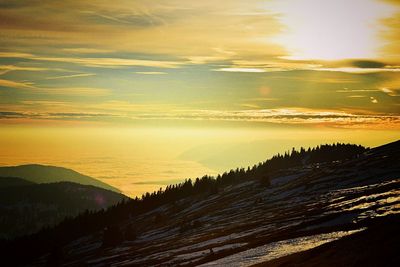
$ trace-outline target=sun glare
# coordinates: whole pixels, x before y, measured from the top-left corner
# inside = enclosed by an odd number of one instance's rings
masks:
[[[307,0],[285,1],[277,1],[273,9],[277,11],[279,15],[278,18],[284,26],[284,30],[275,40],[286,48],[289,53],[288,59],[307,59],[336,60],[352,58],[376,58],[383,42],[379,38],[379,32],[384,28],[380,24],[380,20],[393,14],[394,10],[393,6],[372,0],[343,0],[331,1]]]

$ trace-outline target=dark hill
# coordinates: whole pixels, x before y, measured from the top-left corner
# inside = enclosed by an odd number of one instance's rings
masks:
[[[0,182],[3,179],[11,181],[7,184],[12,184],[14,181],[14,186],[0,187],[0,212],[1,216],[0,223],[0,237],[7,238],[24,235],[36,232],[45,226],[53,226],[68,217],[73,217],[86,210],[95,211],[101,210],[116,204],[124,199],[128,199],[124,195],[108,190],[88,185],[83,185],[70,182],[35,184],[28,182],[24,185],[21,184],[22,179],[16,178],[0,178]]]
[[[284,267],[288,266],[305,267],[317,267],[322,266],[327,267],[350,266],[377,267],[387,267],[398,266],[400,261],[400,255],[398,252],[398,244],[400,237],[400,216],[397,215],[379,220],[368,226],[366,230],[320,246],[310,250],[293,254],[270,261],[251,266],[252,267]]]
[[[102,188],[110,190],[117,192],[121,192],[118,189],[96,179],[67,168],[53,166],[49,166],[36,164],[28,164],[30,165],[10,166],[4,167],[0,167],[0,177],[18,177],[30,181],[34,183],[42,183],[67,182],[72,182],[85,185],[91,185]]]
[[[7,187],[19,186],[32,185],[36,183],[34,183],[21,178],[15,177],[0,177],[0,188]]]

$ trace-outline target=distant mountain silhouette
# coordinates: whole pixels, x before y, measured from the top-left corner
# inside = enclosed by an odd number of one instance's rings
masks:
[[[0,178],[0,212],[1,216],[0,225],[0,237],[7,238],[24,235],[36,232],[46,226],[53,226],[68,217],[72,217],[87,210],[96,211],[107,208],[118,203],[124,199],[128,199],[124,195],[108,190],[89,185],[85,185],[69,182],[62,182],[37,184],[18,178]]]
[[[36,183],[43,183],[66,182],[72,182],[85,185],[91,185],[113,191],[120,192],[120,190],[114,187],[89,176],[79,173],[73,170],[61,167],[43,165],[35,164],[29,164],[27,165],[0,167],[0,177],[18,177],[31,182]]]
[[[21,186],[28,185],[32,185],[36,183],[34,183],[21,178],[15,177],[1,177],[0,180],[0,188],[6,187]]]

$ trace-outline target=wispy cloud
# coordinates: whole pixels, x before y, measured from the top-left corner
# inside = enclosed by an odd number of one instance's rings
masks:
[[[378,89],[353,89],[343,88],[345,89],[336,90],[336,92],[341,93],[351,93],[368,92],[377,92],[381,91]]]
[[[111,91],[107,89],[100,88],[82,87],[70,87],[68,88],[37,88],[33,93],[45,94],[54,96],[55,95],[76,96],[106,96],[111,94]]]
[[[26,67],[22,66],[8,65],[0,65],[0,70],[13,71],[44,71],[49,70],[49,68],[35,67]]]
[[[140,71],[138,72],[133,72],[136,74],[151,75],[162,75],[167,74],[166,72],[162,72],[150,71]]]
[[[34,83],[24,82],[12,81],[10,80],[0,79],[0,87],[4,87],[20,89],[33,89],[37,88],[32,84]]]
[[[321,71],[340,72],[346,73],[365,74],[371,73],[388,72],[400,72],[400,68],[365,68],[347,67],[339,67],[335,68],[316,68],[313,70],[317,71]]]
[[[257,97],[255,98],[251,98],[245,99],[249,101],[264,102],[269,101],[267,102],[272,101],[276,101],[280,99],[276,98],[262,97],[261,97]]]
[[[83,54],[94,54],[111,53],[115,51],[108,49],[88,48],[63,48],[64,51],[72,53]]]
[[[0,87],[3,87],[19,89],[24,89],[24,90],[28,89],[31,94],[43,94],[53,96],[57,95],[74,96],[102,96],[111,95],[111,90],[102,88],[82,87],[68,87],[64,88],[56,87],[49,88],[36,86],[33,82],[22,82],[0,79]]]
[[[379,90],[385,93],[390,96],[400,96],[400,88],[392,88],[382,87],[378,89],[381,89]]]
[[[384,73],[384,72],[393,73],[400,72],[399,66],[387,65],[385,63],[381,62],[361,60],[356,61],[348,60],[331,61],[303,60],[290,60],[282,58],[281,59],[269,60],[263,61],[265,60],[256,59],[252,61],[248,60],[233,60],[231,65],[213,70],[218,71],[245,72],[270,72],[293,71],[305,70],[310,71],[332,72],[336,72],[356,74],[361,74]]]
[[[365,98],[368,96],[362,95],[350,95],[346,97],[350,98]]]
[[[97,74],[89,73],[83,73],[79,74],[65,75],[60,76],[48,77],[44,79],[50,80],[61,79],[72,78],[85,77],[94,76]]]
[[[374,97],[370,97],[371,103],[376,104],[378,103],[378,100]]]
[[[267,71],[265,69],[255,68],[240,68],[232,67],[230,68],[224,68],[214,69],[214,71],[231,72],[240,72],[257,73],[262,73]]]
[[[5,58],[18,58],[34,60],[40,61],[57,62],[78,64],[83,66],[98,67],[109,68],[118,67],[141,66],[146,67],[169,68],[177,68],[185,62],[170,61],[148,60],[137,59],[117,58],[108,57],[104,58],[65,57],[60,57],[40,56],[27,53],[1,52],[0,57]]]
[[[354,128],[389,128],[396,129],[400,128],[400,116],[397,115],[373,114],[350,112],[335,110],[323,110],[299,108],[261,109],[245,104],[241,106],[251,108],[246,110],[184,110],[174,109],[167,112],[157,111],[156,107],[153,112],[140,112],[140,108],[126,106],[121,110],[110,108],[106,105],[103,105],[103,111],[99,112],[94,110],[90,111],[80,112],[74,111],[73,106],[69,103],[43,103],[35,101],[30,104],[35,105],[49,105],[53,111],[42,112],[12,111],[9,115],[5,114],[3,118],[18,118],[23,117],[26,119],[32,118],[45,120],[49,119],[74,120],[93,120],[98,121],[121,120],[127,123],[133,123],[138,120],[143,121],[165,120],[169,121],[173,120],[196,121],[215,121],[257,123],[278,124],[286,125],[290,124],[295,125],[321,125],[333,127]],[[54,110],[54,104],[63,107],[64,112],[58,112]],[[378,103],[377,98],[370,98],[372,103]],[[133,108],[137,111],[131,114]]]

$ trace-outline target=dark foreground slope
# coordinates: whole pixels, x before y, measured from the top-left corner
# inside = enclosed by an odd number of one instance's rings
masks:
[[[67,182],[72,182],[85,185],[90,185],[98,187],[117,192],[121,192],[116,188],[96,179],[67,168],[60,167],[35,164],[27,164],[29,165],[12,166],[0,167],[0,180],[2,176],[3,177],[18,177],[34,183],[42,183]]]
[[[400,262],[399,244],[400,236],[400,215],[392,216],[386,218],[377,220],[369,225],[367,229],[358,233],[344,237],[340,239],[303,252],[297,253],[273,260],[254,265],[252,267],[287,267],[291,266],[302,267],[317,267],[322,266],[327,267],[350,266],[364,266],[362,267],[373,266],[379,267],[386,266],[398,266]]]
[[[43,184],[34,184],[23,180],[18,178],[0,178],[0,181],[7,181],[0,189],[0,238],[10,238],[24,235],[36,232],[45,226],[52,226],[62,221],[67,217],[73,217],[86,210],[94,211],[106,208],[116,204],[126,198],[124,195],[108,190],[92,186],[84,185],[68,182],[63,182]]]
[[[136,212],[130,213],[122,219],[114,222],[107,231],[97,230],[79,237],[74,240],[63,239],[66,243],[60,243],[53,252],[44,250],[38,254],[36,259],[30,261],[31,265],[42,266],[46,264],[68,266],[246,266],[267,262],[338,240],[347,236],[358,235],[374,229],[372,225],[380,219],[395,215],[400,212],[400,141],[364,152],[349,158],[325,162],[308,163],[299,156],[295,162],[306,162],[302,165],[294,164],[289,168],[269,169],[270,184],[265,181],[263,166],[247,173],[251,176],[233,184],[192,195]],[[388,220],[382,223],[382,235],[391,235],[395,221]],[[382,249],[382,243],[371,243],[367,246],[372,250]],[[29,253],[16,242],[14,252]],[[17,262],[17,258],[10,253],[12,262]],[[38,244],[45,239],[31,239]],[[32,243],[27,242],[27,247],[33,247]],[[91,227],[97,229],[99,222]]]

